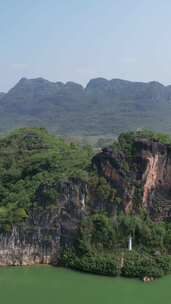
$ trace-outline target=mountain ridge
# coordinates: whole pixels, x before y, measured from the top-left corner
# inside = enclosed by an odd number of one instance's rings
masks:
[[[159,85],[166,88],[171,87],[171,83],[170,85],[166,85],[159,81],[154,80],[146,81],[138,81],[130,80],[119,78],[113,78],[109,79],[102,77],[98,77],[92,78],[86,83],[88,84],[83,85],[80,83],[75,81],[69,80],[64,82],[62,81],[52,81],[47,79],[43,77],[37,77],[33,78],[21,77],[14,86],[11,87],[6,93],[2,91],[0,94],[6,94],[17,85],[20,83],[37,81],[41,81],[53,84],[58,84],[65,85],[68,83],[73,83],[79,85],[83,87],[83,89],[86,89],[90,82],[98,81],[102,81],[110,83],[111,82],[118,82],[130,84],[154,84]]]
[[[40,77],[33,79],[23,78],[10,90],[5,94],[0,94],[0,133],[4,133],[16,128],[23,127],[45,127],[50,131],[61,135],[100,136],[104,136],[109,134],[116,135],[127,130],[135,130],[138,128],[147,128],[168,133],[171,133],[170,117],[171,115],[171,85],[166,86],[157,81],[143,82],[137,82],[119,79],[114,79],[108,80],[104,78],[95,78],[90,80],[85,87],[75,82],[69,81],[65,83],[59,81],[53,82]],[[165,120],[165,125],[162,121]]]

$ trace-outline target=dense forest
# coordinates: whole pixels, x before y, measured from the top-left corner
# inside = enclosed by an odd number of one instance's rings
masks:
[[[147,158],[159,155],[158,167],[160,167],[164,159],[171,157],[171,140],[169,136],[148,131],[131,132],[120,135],[111,146],[98,152],[93,150],[90,146],[80,146],[72,142],[68,143],[62,138],[51,135],[44,129],[19,129],[7,136],[0,139],[0,235],[10,235],[14,227],[29,227],[36,226],[33,218],[35,213],[45,217],[48,213],[58,215],[57,224],[61,224],[60,245],[60,252],[56,264],[88,272],[107,275],[121,275],[129,277],[158,277],[171,272],[171,231],[169,202],[171,201],[170,186],[165,182],[164,177],[159,176],[144,204],[143,199],[143,193],[146,183],[144,178],[148,178],[148,171],[144,177],[143,173],[148,165]],[[128,253],[128,239],[131,234],[133,241],[133,250]],[[72,194],[76,193],[73,199],[67,198],[72,195],[64,189],[69,186]],[[47,241],[51,241],[52,235],[49,229]],[[163,170],[169,171],[169,160]],[[75,227],[72,234],[72,225]],[[162,171],[157,167],[157,172]],[[67,199],[67,204],[62,203]],[[167,191],[167,199],[164,195]]]

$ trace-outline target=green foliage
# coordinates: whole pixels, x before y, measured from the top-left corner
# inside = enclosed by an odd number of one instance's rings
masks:
[[[158,278],[166,274],[170,273],[171,267],[171,261],[170,257],[166,256],[155,257],[155,256],[146,255],[138,253],[139,252],[131,251],[133,252],[125,253],[124,258],[124,265],[122,269],[122,275],[128,277],[137,277],[142,278],[146,276],[149,277]]]
[[[148,139],[153,141],[157,141],[163,144],[171,144],[171,138],[169,135],[161,133],[153,132],[150,130],[144,129],[139,131],[133,132],[121,133],[118,138],[119,147],[120,147],[122,151],[127,152],[128,156],[131,156],[133,152],[133,144],[135,140],[142,139]]]
[[[122,151],[126,154],[127,158],[131,158],[133,155],[134,151],[134,147],[133,143],[136,137],[136,133],[134,132],[127,132],[129,133],[124,133],[120,134],[120,136],[118,138],[119,146],[121,150]]]
[[[94,195],[96,201],[113,207],[120,211],[122,208],[122,199],[118,190],[103,177],[94,172],[91,167],[91,160],[94,153],[89,146],[81,147],[73,143],[65,143],[63,139],[50,135],[43,129],[21,129],[6,137],[0,139],[0,231],[10,232],[13,224],[20,224],[28,219],[32,209],[37,209],[38,212],[44,210],[57,210],[59,207],[59,202],[61,195],[60,183],[70,181],[86,181],[89,192]],[[113,217],[106,213],[96,212],[91,207],[91,202],[89,202],[89,216],[82,219],[72,250],[68,251],[64,253],[62,262],[67,266],[77,269],[100,274],[111,275],[116,275],[119,270],[118,258],[112,253],[117,251],[124,252],[127,248],[129,235],[132,235],[134,248],[137,252],[124,255],[124,266],[121,273],[125,276],[133,276],[137,277],[148,276],[158,277],[171,271],[170,267],[171,263],[168,256],[171,252],[171,225],[162,222],[155,224],[141,208],[140,202],[142,198],[142,188],[136,185],[133,201],[139,213],[132,215],[126,215],[119,212]],[[114,153],[118,153],[121,157],[123,173],[128,177],[132,169],[132,161],[135,155],[134,142],[138,137],[148,138],[169,144],[169,138],[158,134],[154,134],[148,131],[141,131],[135,133],[131,132],[120,136],[117,143],[113,147]],[[126,157],[122,163],[122,155],[126,155]],[[138,252],[144,252],[140,255]]]
[[[92,191],[95,192],[96,196],[97,199],[99,200],[108,202],[113,203],[117,203],[116,198],[116,196],[117,192],[115,188],[111,187],[111,186],[104,177],[99,177],[96,175],[94,175],[90,174],[88,181],[88,183]]]
[[[166,232],[166,227],[164,223],[156,223],[151,220],[147,217],[148,218],[145,218],[141,216],[130,216],[120,215],[118,218],[118,228],[120,236],[120,238],[126,245],[126,240],[127,240],[130,233],[133,237],[134,246],[137,248],[142,248],[146,251],[153,253],[158,250],[162,252],[166,250],[166,247],[164,243],[165,242]]]
[[[116,256],[112,255],[99,255],[97,254],[93,255],[89,255],[81,257],[77,257],[72,251],[67,251],[63,253],[62,260],[62,265],[81,271],[97,274],[107,275],[112,276],[117,276],[118,272],[118,262]]]
[[[98,195],[99,199],[103,199],[109,201],[113,201],[116,193],[116,190],[112,188],[108,182],[107,182],[105,178],[101,177],[100,177],[98,182],[97,189],[97,197]]]
[[[113,144],[112,147],[114,153],[124,153],[125,157],[122,161],[122,166],[124,170],[124,171],[128,173],[131,169],[134,170],[138,169],[133,166],[137,165],[134,163],[136,152],[135,146],[134,144],[136,140],[141,139],[146,139],[154,141],[157,141],[163,144],[166,144],[171,145],[171,138],[169,135],[150,131],[150,130],[143,129],[139,131],[122,133],[121,133],[118,138]]]
[[[86,254],[90,252],[95,249],[97,251],[99,250],[112,249],[113,245],[115,242],[115,230],[114,230],[112,221],[109,217],[102,213],[97,213],[83,220],[80,225],[80,228],[76,244],[76,248],[77,254],[82,254],[80,255]]]
[[[89,146],[81,147],[75,144],[66,144],[63,139],[50,135],[43,129],[18,129],[9,136],[0,139],[0,224],[6,225],[23,221],[27,219],[30,207],[37,198],[41,189],[44,188],[43,196],[40,203],[45,207],[57,200],[59,194],[54,185],[61,181],[67,181],[73,178],[88,180],[88,173],[93,153]]]
[[[161,133],[153,132],[152,131],[147,129],[143,129],[143,130],[135,132],[136,139],[137,138],[144,138],[156,141],[158,141],[163,144],[171,144],[171,139],[170,135]]]
[[[94,245],[95,243],[97,247],[100,246],[98,247],[102,246],[102,248],[112,248],[112,246],[114,242],[115,237],[115,233],[113,227],[112,222],[110,219],[110,218],[103,214],[95,214],[92,218],[93,228],[92,241]]]
[[[164,242],[164,246],[168,249],[166,250],[170,253],[168,254],[171,254],[171,225],[170,223],[166,223],[165,225],[165,229]]]
[[[165,223],[153,223],[143,212],[141,216],[128,216],[122,214],[114,219],[110,218],[102,213],[97,213],[85,219],[81,222],[80,229],[71,256],[64,261],[69,263],[69,267],[86,271],[106,274],[106,269],[103,263],[104,256],[110,257],[113,256],[113,252],[115,252],[115,261],[117,261],[117,268],[119,273],[120,261],[116,256],[121,257],[124,251],[124,266],[122,269],[122,276],[137,277],[142,278],[146,276],[157,278],[162,276],[171,272],[171,258],[169,257],[165,243],[166,239],[166,230],[169,229]],[[131,252],[127,252],[128,240],[130,233],[133,238],[133,246],[135,250]],[[104,268],[104,272],[102,272],[102,263]],[[97,265],[95,269],[94,263]]]

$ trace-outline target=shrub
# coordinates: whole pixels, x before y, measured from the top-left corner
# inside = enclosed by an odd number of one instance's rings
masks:
[[[62,265],[81,271],[88,272],[96,274],[106,275],[113,276],[117,276],[118,272],[118,264],[117,259],[115,256],[111,255],[101,255],[93,254],[81,257],[77,257],[73,252],[69,251],[70,252],[65,252],[62,257]]]
[[[166,273],[167,265],[168,267],[168,263],[169,262],[164,259],[160,259],[157,261],[155,257],[146,255],[141,255],[135,252],[131,252],[127,254],[126,254],[124,258],[124,265],[121,272],[123,276],[128,277],[137,277],[142,278],[146,276],[149,277],[158,278],[162,276]]]

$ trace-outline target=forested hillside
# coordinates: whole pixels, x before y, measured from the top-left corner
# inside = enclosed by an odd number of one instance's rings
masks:
[[[96,153],[88,146],[81,146],[71,143],[66,143],[62,138],[49,135],[45,129],[20,129],[0,139],[0,246],[1,250],[0,259],[0,265],[29,265],[39,263],[49,263],[100,274],[113,275],[121,275],[133,277],[159,277],[170,272],[171,266],[170,258],[171,250],[171,227],[170,223],[171,213],[171,139],[167,135],[145,131],[131,132],[119,135],[118,140],[114,140],[112,145]],[[131,235],[133,242],[133,251],[128,252],[128,240]]]

